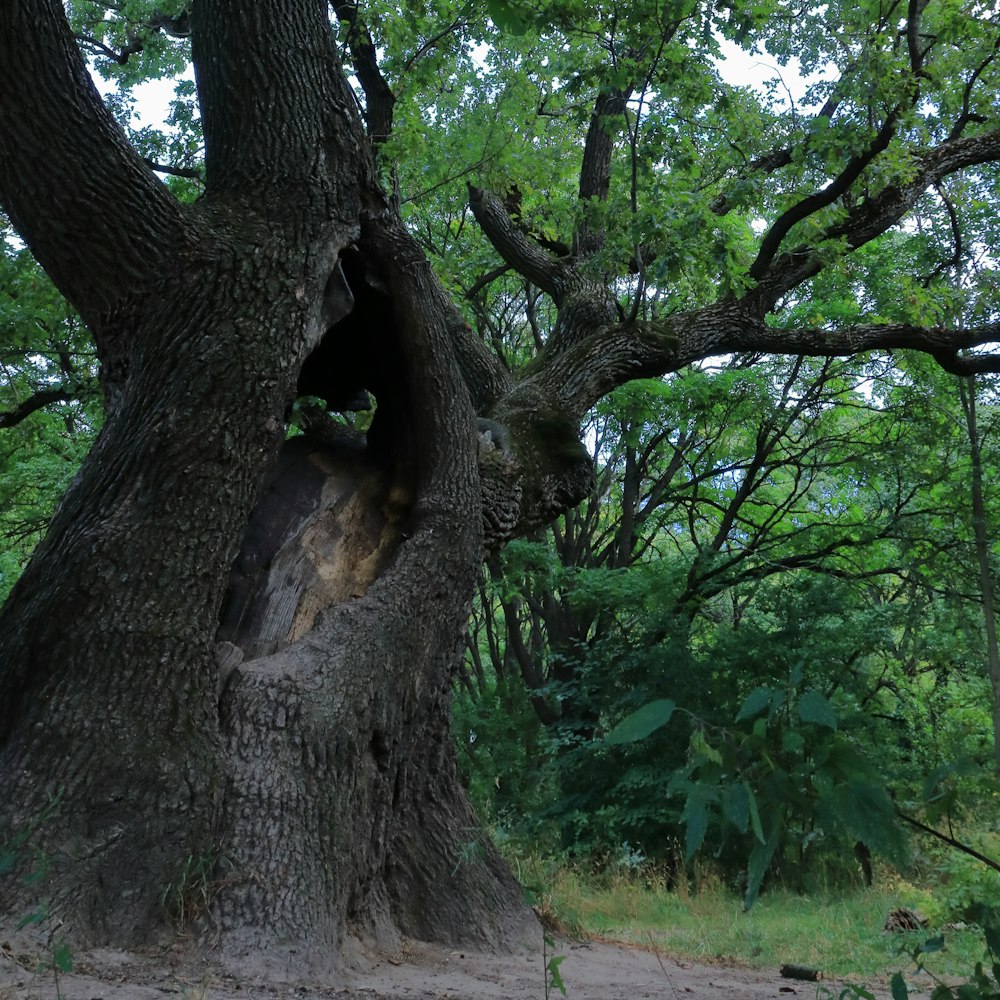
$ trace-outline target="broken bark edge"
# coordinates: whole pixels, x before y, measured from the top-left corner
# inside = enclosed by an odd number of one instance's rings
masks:
[[[798,965],[786,964],[780,967],[780,975],[785,978],[808,981],[820,981],[823,977],[822,971]]]

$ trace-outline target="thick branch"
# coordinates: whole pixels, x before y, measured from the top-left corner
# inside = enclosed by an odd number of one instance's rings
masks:
[[[377,52],[369,31],[359,16],[357,3],[352,0],[334,0],[331,4],[339,20],[347,26],[347,43],[351,53],[354,70],[366,97],[366,119],[369,137],[375,146],[385,141],[391,133],[395,101],[395,96],[384,77],[378,64]]]
[[[55,402],[66,401],[75,398],[74,393],[62,388],[56,388],[38,391],[10,411],[0,412],[0,429],[14,426],[21,422],[33,413]]]
[[[369,160],[355,99],[344,78],[324,0],[263,1],[250,4],[229,0],[214,0],[196,5],[192,14],[192,50],[205,136],[206,197],[232,196],[274,209],[276,201],[307,200],[327,191],[327,206],[317,205],[310,211],[357,219],[357,208],[346,190],[333,190],[338,182],[350,185],[353,178],[341,179],[337,173],[352,163],[363,173]]]
[[[987,344],[1000,343],[1000,322],[962,330],[922,327],[903,323],[862,325],[833,330],[817,328],[795,329],[778,329],[751,320],[743,324],[733,325],[713,348],[719,352],[751,350],[775,353],[831,357],[852,355],[872,350],[903,349],[917,350],[932,355],[945,370],[959,374],[1000,371],[1000,354],[961,356],[959,352]]]
[[[550,295],[559,306],[566,291],[570,277],[568,269],[564,263],[541,247],[514,224],[499,197],[491,192],[469,185],[469,204],[477,221],[491,243],[507,264]]]
[[[926,53],[920,49],[920,19],[929,0],[909,0],[908,5],[906,35],[908,51],[912,73],[916,76],[927,76],[922,67]]]
[[[656,323],[621,323],[605,325],[562,351],[544,351],[529,371],[527,381],[535,384],[569,416],[579,419],[596,400],[632,379],[657,377],[713,355],[746,352],[826,357],[849,356],[873,350],[909,349],[928,353],[946,370],[959,374],[1000,371],[1000,352],[969,355],[962,352],[1000,341],[1000,322],[963,330],[922,327],[909,324],[867,324],[831,330],[817,328],[781,329],[770,327],[738,304],[724,302],[710,308],[676,314]]]
[[[0,200],[13,223],[45,270],[93,329],[100,348],[100,322],[120,299],[147,286],[159,276],[182,231],[180,207],[133,149],[103,103],[85,67],[59,0],[35,0],[0,4]]]
[[[612,155],[614,146],[614,130],[624,121],[627,93],[615,89],[598,94],[586,137],[580,175],[579,198],[584,204],[584,217],[575,235],[574,250],[578,256],[585,257],[600,249],[604,241],[604,228],[603,223],[595,228],[588,219],[586,203],[595,200],[602,202],[606,201],[609,193]]]

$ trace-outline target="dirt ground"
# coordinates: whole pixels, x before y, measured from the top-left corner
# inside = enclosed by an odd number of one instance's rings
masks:
[[[398,959],[374,961],[365,970],[352,973],[335,983],[299,982],[282,985],[220,973],[207,966],[183,967],[168,954],[152,958],[113,952],[97,952],[76,958],[72,975],[60,975],[57,984],[51,971],[39,973],[29,959],[0,951],[0,1000],[161,1000],[174,994],[185,1000],[253,1000],[329,998],[340,1000],[545,1000],[543,964],[541,955],[501,957],[408,944]],[[559,941],[555,953],[566,956],[560,966],[569,1000],[639,1000],[643,998],[682,998],[688,1000],[722,997],[751,998],[851,998],[842,982],[825,979],[818,983],[782,978],[777,968],[759,969],[700,964],[606,943]],[[891,997],[887,982],[865,984],[881,1000]],[[562,996],[556,989],[549,989],[552,999]]]

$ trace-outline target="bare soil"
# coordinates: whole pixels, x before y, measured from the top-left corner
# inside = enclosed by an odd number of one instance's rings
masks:
[[[149,956],[103,950],[75,958],[73,974],[54,976],[51,970],[38,972],[35,958],[0,950],[0,1000],[161,1000],[174,994],[184,1000],[251,1000],[333,998],[340,1000],[545,1000],[543,960],[541,955],[501,956],[446,950],[408,942],[396,958],[370,960],[365,967],[339,976],[336,982],[293,981],[279,984],[250,974],[222,973],[208,965],[193,965],[170,952]],[[824,979],[818,983],[782,978],[778,969],[702,964],[608,943],[557,941],[556,953],[565,956],[560,966],[569,1000],[638,1000],[642,998],[681,998],[687,1000],[722,997],[763,998],[850,998],[843,982]],[[864,984],[881,1000],[891,996],[887,981]],[[911,997],[926,996],[929,990],[917,994],[911,987]],[[562,994],[550,987],[553,1000]]]

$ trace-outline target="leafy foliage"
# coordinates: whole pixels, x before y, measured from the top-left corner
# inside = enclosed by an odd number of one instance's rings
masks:
[[[789,362],[745,368],[738,357],[725,366],[622,392],[602,407],[594,422],[594,452],[606,473],[593,502],[552,531],[549,544],[517,543],[505,553],[503,572],[484,591],[478,627],[493,637],[479,650],[510,691],[519,674],[537,711],[532,735],[534,785],[527,810],[546,819],[559,847],[593,857],[614,856],[626,841],[655,859],[708,853],[752,901],[769,877],[804,886],[818,866],[853,869],[855,842],[900,865],[909,853],[888,791],[933,812],[936,793],[923,787],[926,773],[964,756],[976,762],[947,786],[983,803],[991,793],[982,776],[991,758],[988,683],[976,658],[982,639],[966,565],[970,557],[963,447],[944,389],[930,397],[917,388],[927,369],[906,373],[877,359],[830,367]],[[507,799],[504,824],[519,829],[517,802]],[[492,754],[503,760],[502,737],[494,728]]]
[[[16,247],[10,240],[0,237],[0,344],[0,460],[0,599],[5,597],[45,528],[53,509],[75,474],[102,420],[92,344],[80,321],[25,249]]]

